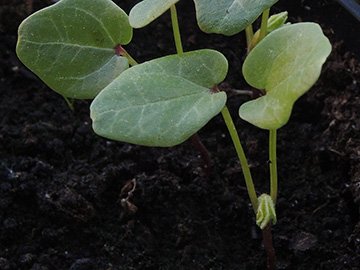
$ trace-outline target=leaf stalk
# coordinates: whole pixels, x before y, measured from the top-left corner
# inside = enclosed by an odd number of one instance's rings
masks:
[[[267,26],[269,17],[270,9],[271,8],[269,8],[265,10],[262,15],[262,18],[260,32],[259,41],[257,42],[259,42],[266,36],[267,32]]]
[[[225,105],[221,112],[231,137],[235,148],[239,158],[246,184],[248,193],[250,198],[253,209],[256,215],[258,207],[258,200],[255,189],[250,170],[244,151],[242,146],[235,126],[229,111],[226,105]]]
[[[197,132],[191,136],[191,140],[196,149],[198,150],[201,156],[203,163],[203,167],[206,177],[209,178],[211,173],[211,164],[210,155],[208,151],[204,145],[201,141],[199,136]],[[184,52],[183,49],[181,38],[180,30],[178,20],[177,12],[175,4],[170,7],[172,25],[173,33],[177,54],[181,54]]]
[[[252,24],[250,24],[250,25],[246,27],[245,31],[246,35],[247,47],[248,52],[250,52],[250,49],[252,45],[253,37],[254,36]]]
[[[72,112],[74,112],[73,100],[69,101],[71,100],[65,96],[62,96],[66,102]]]
[[[277,193],[278,184],[277,169],[276,145],[277,131],[276,129],[269,131],[269,151],[270,171],[270,195],[273,201],[274,205],[276,205]]]
[[[176,4],[172,5],[170,9],[171,13],[171,17],[173,32],[175,43],[176,49],[178,54],[179,54],[183,53],[183,49],[182,44],[181,37],[178,20],[177,11],[175,5]]]
[[[138,64],[136,60],[133,59],[135,58],[132,58],[130,54],[119,44],[113,49],[115,50],[115,54],[118,56],[122,56],[126,58],[127,58],[128,61],[131,66],[137,65]]]

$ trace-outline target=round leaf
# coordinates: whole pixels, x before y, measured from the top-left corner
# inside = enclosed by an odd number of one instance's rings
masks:
[[[94,131],[100,135],[112,139],[141,145],[154,146],[172,146],[183,142],[202,127],[212,118],[221,111],[226,101],[226,96],[224,92],[212,93],[211,89],[225,78],[227,71],[227,61],[223,55],[213,50],[201,50],[177,55],[172,55],[157,59],[132,67],[122,74],[96,97],[90,107]]]
[[[279,0],[194,0],[196,8],[197,20],[200,28],[207,33],[217,33],[227,35],[233,35],[238,33],[245,29],[248,25],[252,24],[261,13]]]
[[[75,98],[92,98],[119,75],[124,70],[129,66],[127,58],[115,56],[114,47],[118,44],[128,44],[132,37],[132,29],[129,24],[127,15],[110,0],[62,0],[56,4],[41,10],[28,17],[19,27],[19,36],[16,50],[20,60],[54,90],[64,96]]]
[[[145,26],[150,23],[157,18],[167,11],[172,5],[173,5],[180,0],[144,0],[133,7],[129,14],[130,25],[135,28],[140,28]]]
[[[243,73],[246,80],[250,85],[256,88],[266,90],[266,95],[246,103],[241,106],[239,111],[240,117],[258,127],[265,129],[276,129],[286,124],[290,116],[294,102],[309,89],[317,80],[320,75],[322,66],[331,51],[331,46],[328,40],[324,35],[319,25],[312,23],[299,23],[282,27],[272,32],[261,41],[250,53],[244,63],[243,68]]]

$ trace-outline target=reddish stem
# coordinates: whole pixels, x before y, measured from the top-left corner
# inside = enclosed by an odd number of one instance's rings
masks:
[[[271,229],[271,223],[270,223],[262,230],[264,245],[267,254],[268,260],[267,269],[270,270],[275,270],[276,266],[276,258],[275,251],[273,245]]]
[[[202,143],[198,134],[199,133],[195,133],[195,134],[191,136],[191,140],[193,144],[196,148],[200,154],[203,162],[203,169],[205,174],[207,178],[209,178],[211,174],[211,162],[210,155],[207,149]],[[214,85],[214,86],[210,91],[211,94],[219,93],[220,92],[220,88],[219,90],[218,85]]]
[[[205,146],[202,143],[198,134],[199,133],[195,133],[195,134],[191,136],[191,140],[193,144],[200,154],[203,162],[203,169],[205,174],[207,178],[209,178],[211,173],[211,162],[209,153]]]
[[[33,0],[28,0],[26,1],[27,5],[27,13],[30,14],[33,12]]]
[[[119,44],[115,46],[114,51],[115,49],[115,54],[118,56],[124,55],[124,53],[126,53],[125,49]]]

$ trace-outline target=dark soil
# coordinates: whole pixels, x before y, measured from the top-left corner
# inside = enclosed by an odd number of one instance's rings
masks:
[[[24,0],[13,0],[0,3],[0,213],[0,269],[72,269],[265,269],[266,259],[259,228],[255,225],[254,218],[236,154],[221,116],[217,116],[198,133],[212,155],[212,176],[206,181],[201,168],[201,159],[189,141],[172,148],[150,148],[106,140],[94,134],[89,116],[89,101],[75,101],[75,112],[71,111],[61,97],[46,86],[20,63],[15,54],[16,28],[29,11]],[[360,269],[360,229],[359,214],[360,192],[360,87],[359,43],[360,23],[354,19],[336,1],[280,0],[271,11],[289,10],[291,21],[314,21],[320,23],[333,45],[333,52],[324,66],[320,79],[313,88],[296,103],[290,122],[278,132],[279,199],[277,205],[278,223],[272,229],[278,260],[278,269]],[[177,4],[185,51],[201,48],[213,48],[222,52],[229,59],[230,69],[229,75],[220,87],[228,92],[228,105],[234,118],[244,145],[259,193],[268,191],[267,133],[241,121],[237,116],[237,107],[249,97],[236,95],[232,89],[248,89],[240,73],[245,55],[245,42],[243,34],[230,37],[203,34],[196,26],[193,12],[194,6],[190,0],[184,0]],[[175,52],[169,18],[167,13],[145,29],[135,31],[133,43],[125,48],[140,62]],[[34,0],[33,11],[46,6],[50,1]],[[135,1],[116,1],[128,12]]]

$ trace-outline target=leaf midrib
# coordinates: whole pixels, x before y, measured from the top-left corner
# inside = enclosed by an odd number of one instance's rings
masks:
[[[115,50],[108,48],[100,47],[85,45],[78,44],[74,43],[62,42],[37,42],[25,39],[22,39],[23,42],[31,43],[32,44],[36,44],[40,46],[44,46],[48,45],[49,46],[56,45],[67,46],[84,48],[96,50],[100,50],[104,51],[104,50],[113,52]]]
[[[175,97],[170,98],[166,99],[160,99],[148,102],[147,103],[135,104],[134,105],[123,108],[117,109],[107,109],[98,113],[98,115],[101,115],[105,113],[112,112],[117,113],[125,110],[134,108],[138,107],[142,107],[162,102],[169,102],[173,100],[187,98],[191,96],[195,96],[197,95],[201,96],[205,94],[204,92],[199,92],[201,93],[193,93]]]

